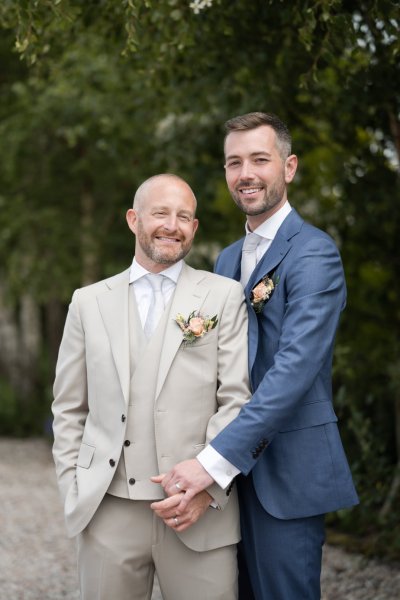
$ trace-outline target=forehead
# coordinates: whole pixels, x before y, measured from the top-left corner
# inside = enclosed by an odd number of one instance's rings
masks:
[[[269,125],[263,125],[254,129],[242,131],[235,131],[228,134],[226,138],[224,147],[225,157],[228,158],[232,156],[245,156],[264,152],[272,155],[277,152],[276,143],[276,133]]]
[[[178,211],[183,210],[195,213],[196,203],[193,194],[190,188],[182,182],[171,180],[173,179],[162,179],[151,182],[144,191],[142,202],[143,209],[150,211],[157,207],[162,207]]]

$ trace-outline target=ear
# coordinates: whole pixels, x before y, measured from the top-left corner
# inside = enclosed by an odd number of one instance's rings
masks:
[[[286,159],[285,164],[285,181],[286,183],[290,183],[293,179],[297,170],[298,160],[296,155],[292,154]]]
[[[193,235],[195,234],[198,228],[199,224],[199,221],[196,217],[193,221]]]
[[[133,233],[136,234],[137,214],[136,209],[135,211],[133,208],[129,208],[126,214],[126,218],[128,225],[128,226]]]

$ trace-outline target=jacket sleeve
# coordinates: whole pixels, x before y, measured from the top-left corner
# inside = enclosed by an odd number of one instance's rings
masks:
[[[247,311],[241,284],[229,280],[230,290],[219,319],[218,355],[218,365],[217,370],[218,376],[217,397],[218,411],[210,418],[207,429],[207,441],[212,439],[237,416],[241,407],[250,399],[250,392],[248,372],[248,355],[247,351],[248,339],[248,324]],[[228,499],[230,489],[224,491],[215,483],[208,491],[222,508]]]
[[[60,492],[64,501],[70,487],[75,481],[76,465],[88,410],[87,383],[84,332],[79,313],[79,290],[73,294],[66,321],[56,368],[56,375],[53,389],[54,395],[52,410],[54,418],[53,425],[54,438],[53,453]]]
[[[243,473],[248,474],[274,437],[291,419],[321,370],[329,365],[328,375],[330,379],[331,358],[334,340],[340,314],[345,302],[345,285],[342,265],[338,251],[332,240],[326,236],[315,236],[304,243],[292,259],[285,276],[278,285],[284,286],[285,307],[278,348],[271,366],[266,372],[249,403],[242,408],[239,416],[222,431],[212,442],[212,446]]]

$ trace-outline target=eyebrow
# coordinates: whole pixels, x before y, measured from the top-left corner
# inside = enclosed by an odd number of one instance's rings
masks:
[[[272,156],[269,152],[265,151],[258,151],[250,154],[250,157],[253,158],[259,156],[265,156],[270,157]],[[226,156],[225,160],[229,160],[233,159],[242,158],[240,155],[231,154]]]
[[[168,205],[164,205],[160,204],[155,206],[151,209],[151,212],[164,211],[169,211],[172,209]],[[185,215],[189,216],[194,217],[194,212],[193,212],[188,209],[180,209],[178,212],[179,215]]]

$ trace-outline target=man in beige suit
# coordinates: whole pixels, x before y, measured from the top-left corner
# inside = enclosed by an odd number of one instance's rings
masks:
[[[133,208],[127,211],[128,226],[136,236],[135,255],[131,268],[118,275],[76,291],[71,302],[58,358],[54,388],[54,442],[53,451],[69,536],[77,536],[80,587],[82,600],[143,600],[151,598],[155,569],[158,576],[164,600],[231,600],[236,598],[236,544],[239,538],[238,509],[235,489],[224,491],[215,484],[195,498],[183,514],[161,512],[161,519],[153,509],[164,496],[163,488],[150,477],[168,471],[178,462],[191,458],[237,415],[241,407],[249,398],[247,366],[247,319],[242,288],[238,282],[210,273],[192,269],[182,260],[190,249],[198,224],[195,217],[196,201],[191,188],[181,179],[173,175],[158,175],[144,182],[136,193]]]

